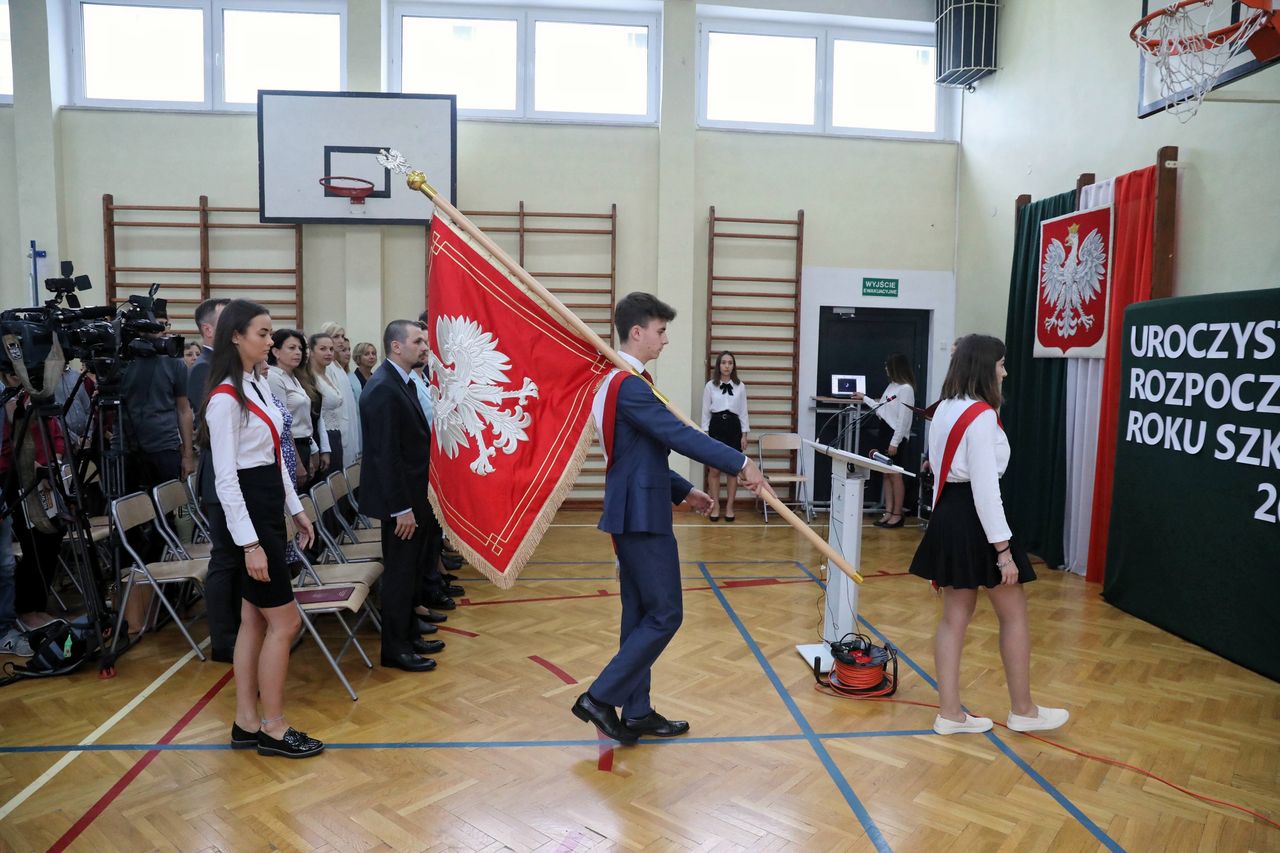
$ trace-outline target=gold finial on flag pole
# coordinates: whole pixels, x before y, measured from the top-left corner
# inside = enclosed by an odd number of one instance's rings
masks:
[[[401,153],[392,149],[382,149],[377,156],[378,163],[389,170],[405,175],[409,189],[420,191],[527,287],[568,326],[620,369],[630,373],[636,372],[609,344],[526,271],[445,198],[428,182],[424,173],[411,167]],[[817,549],[854,581],[862,584],[863,578],[832,546],[801,520],[771,492],[763,492],[760,496],[776,513],[789,523]],[[650,383],[655,394],[678,419],[701,432],[699,427]]]

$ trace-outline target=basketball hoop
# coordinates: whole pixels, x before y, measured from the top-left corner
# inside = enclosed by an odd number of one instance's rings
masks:
[[[371,181],[362,178],[347,176],[326,176],[318,180],[319,184],[324,187],[327,195],[333,195],[348,198],[351,206],[350,212],[363,214],[365,210],[365,199],[374,192],[375,184]]]
[[[1205,97],[1236,56],[1249,45],[1251,39],[1265,28],[1280,26],[1280,18],[1272,8],[1272,0],[1241,0],[1239,19],[1222,25],[1222,7],[1230,11],[1235,5],[1228,0],[1182,0],[1146,15],[1134,25],[1129,35],[1145,56],[1158,70],[1161,96],[1171,101],[1169,108],[1183,124],[1195,115]],[[1275,33],[1263,37],[1268,41]],[[1263,45],[1259,42],[1259,59]]]

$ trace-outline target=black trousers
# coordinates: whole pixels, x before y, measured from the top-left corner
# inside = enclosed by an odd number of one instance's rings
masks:
[[[205,596],[212,651],[221,658],[230,657],[234,650],[239,627],[242,595],[241,580],[243,573],[243,557],[237,560],[234,552],[226,549],[212,548],[210,554],[205,586]],[[226,520],[220,503],[210,503],[205,508],[212,531],[227,530]]]
[[[129,491],[146,491],[149,495],[153,487],[181,477],[181,450],[175,449],[153,451],[133,450],[128,455],[127,477]],[[153,525],[149,524],[130,532],[129,542],[146,562],[157,562],[162,558],[164,550],[164,540]],[[173,517],[169,516],[169,524],[173,525]]]
[[[381,519],[381,533],[383,564],[381,582],[382,658],[389,658],[413,652],[412,643],[419,636],[416,630],[416,617],[413,609],[421,594],[421,567],[426,558],[432,533],[430,524],[418,518],[418,526],[410,539],[401,539],[395,535],[396,519]]]

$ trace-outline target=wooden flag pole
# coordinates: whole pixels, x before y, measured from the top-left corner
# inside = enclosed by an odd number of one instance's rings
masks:
[[[474,239],[552,310],[568,326],[591,344],[621,370],[631,373],[635,370],[606,342],[575,314],[563,305],[558,298],[544,287],[428,183],[424,174],[419,171],[409,171],[406,176],[409,188],[421,192]],[[770,490],[759,495],[763,500],[843,572],[856,582],[861,583],[863,578],[835,549],[789,509]],[[700,431],[699,427],[668,399],[654,388],[655,393],[671,412],[685,424]]]

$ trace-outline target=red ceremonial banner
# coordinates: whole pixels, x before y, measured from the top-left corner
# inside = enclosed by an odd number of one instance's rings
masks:
[[[1042,222],[1040,236],[1040,276],[1037,301],[1036,338],[1033,355],[1037,357],[1103,358],[1106,350],[1106,331],[1112,251],[1112,207],[1105,206],[1072,213]]]
[[[428,334],[433,416],[429,495],[439,521],[466,559],[503,589],[512,586],[575,480],[591,441],[591,407],[595,391],[613,365],[591,345],[561,323],[545,305],[454,227],[438,209],[431,225]]]

